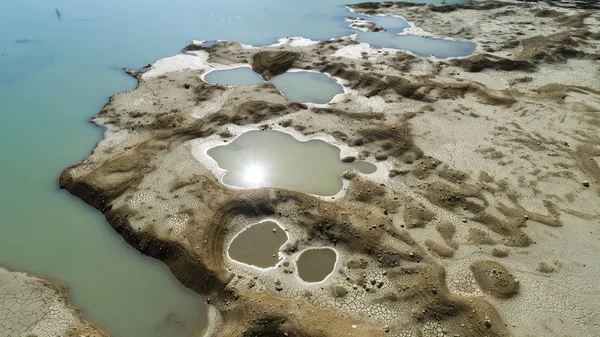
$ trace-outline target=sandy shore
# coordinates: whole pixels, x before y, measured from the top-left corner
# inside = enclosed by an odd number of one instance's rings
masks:
[[[222,40],[207,48],[197,42],[185,48],[186,53],[157,61],[147,72],[128,71],[139,80],[136,90],[114,95],[93,121],[108,128],[104,138],[89,157],[63,171],[59,185],[103,212],[111,225],[136,249],[165,262],[183,284],[204,296],[214,307],[214,336],[255,335],[324,336],[590,336],[600,334],[596,280],[600,273],[595,257],[600,251],[597,223],[600,216],[600,137],[599,12],[520,3],[486,2],[473,5],[437,6],[396,3],[350,5],[356,13],[402,16],[430,35],[477,41],[477,54],[464,58],[440,60],[416,57],[401,51],[371,48],[349,37],[319,42],[288,38],[273,46],[256,48]],[[344,174],[345,190],[333,200],[275,188],[230,189],[218,182],[214,168],[193,154],[206,141],[230,140],[246,130],[269,128],[287,131],[305,138],[328,138],[346,152],[385,168],[387,174],[364,177],[351,172]],[[251,64],[264,78],[292,68],[323,72],[340,80],[346,90],[326,107],[291,102],[270,84],[248,87],[227,87],[204,83],[201,76],[210,70]],[[225,249],[241,228],[267,218],[283,223],[289,231],[280,267],[264,272],[230,261]],[[334,246],[338,256],[335,273],[319,285],[302,284],[294,273],[294,257],[305,248]]]

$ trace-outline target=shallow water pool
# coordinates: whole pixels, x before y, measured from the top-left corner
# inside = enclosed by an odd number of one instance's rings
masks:
[[[322,104],[330,102],[336,95],[344,93],[343,87],[334,79],[323,73],[318,73],[301,71],[295,72],[287,72],[272,79],[271,82],[287,97],[297,102],[304,103],[313,103]]]
[[[208,150],[207,154],[217,162],[218,166],[226,172],[222,179],[225,184],[243,188],[266,187],[274,187],[288,189],[323,196],[329,196],[337,194],[343,187],[341,173],[354,168],[363,173],[373,173],[376,169],[376,165],[359,161],[351,163],[341,162],[340,157],[340,148],[322,140],[316,139],[305,141],[299,141],[291,135],[285,132],[270,130],[262,131],[254,130],[242,134],[227,144],[214,147]]]
[[[325,74],[305,71],[290,71],[275,77],[269,81],[279,89],[283,95],[294,101],[301,103],[313,103],[322,104],[330,102],[336,95],[344,92],[343,87],[334,79]],[[231,86],[250,86],[259,85],[265,83],[262,78],[249,67],[237,67],[235,68],[210,71],[204,76],[204,80],[209,83]]]
[[[282,228],[276,222],[270,221],[264,221],[250,226],[238,234],[231,243],[228,249],[228,253],[230,258],[236,261],[260,268],[267,268],[275,266],[279,260],[278,252],[280,248],[287,240],[287,236]]]
[[[249,67],[235,67],[237,68],[213,70],[207,73],[203,78],[206,83],[217,84],[231,86],[253,86],[265,83],[265,81],[255,72]]]
[[[326,279],[334,270],[337,257],[337,255],[335,251],[329,248],[310,248],[301,253],[296,263],[299,276],[302,280],[309,283],[320,282]]]

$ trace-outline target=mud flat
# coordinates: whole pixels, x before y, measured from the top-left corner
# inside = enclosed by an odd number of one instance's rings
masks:
[[[600,270],[595,258],[600,252],[597,229],[600,186],[600,81],[598,59],[599,12],[520,3],[484,2],[470,5],[435,6],[400,3],[368,3],[351,6],[358,14],[402,16],[431,35],[474,40],[479,44],[475,56],[440,61],[358,43],[351,37],[307,44],[292,38],[270,47],[254,48],[223,40],[207,47],[193,43],[182,54],[158,61],[146,72],[128,71],[139,80],[136,90],[115,95],[92,121],[108,130],[90,157],[64,170],[59,185],[104,213],[110,225],[138,250],[165,262],[182,283],[205,297],[214,309],[212,332],[217,336],[295,335],[300,336],[472,336],[583,335],[599,335],[596,284]],[[352,170],[343,174],[345,188],[333,199],[280,188],[233,189],[219,182],[214,163],[193,154],[205,144],[227,143],[247,130],[282,130],[301,140],[323,139],[341,148],[341,157],[377,163],[378,171],[368,176]],[[249,87],[226,87],[202,82],[202,75],[216,68],[250,66],[265,79],[298,69],[325,73],[338,79],[346,91],[324,107],[289,101],[270,83]],[[265,272],[228,260],[227,245],[243,228],[266,219],[285,223],[289,240],[281,248],[281,262]],[[316,285],[299,282],[293,258],[306,249],[333,246],[338,255],[334,273]]]
[[[70,305],[65,286],[48,279],[31,275],[24,272],[12,270],[0,267],[0,293],[2,297],[0,301],[0,336],[7,337],[35,336],[40,337],[52,337],[56,336],[73,337],[85,336],[94,337],[107,337],[104,333],[93,325],[85,321],[79,310]]]

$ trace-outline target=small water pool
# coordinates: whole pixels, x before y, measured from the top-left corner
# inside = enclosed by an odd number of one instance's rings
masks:
[[[299,276],[305,282],[311,283],[324,281],[334,270],[337,257],[337,253],[333,249],[327,248],[310,248],[301,253],[296,263]]]
[[[367,32],[359,34],[357,42],[367,43],[376,48],[388,48],[401,49],[410,51],[416,55],[425,57],[434,56],[441,59],[445,58],[466,56],[472,54],[477,46],[473,43],[468,41],[459,41],[436,38],[418,36],[414,35],[402,35],[389,31],[383,32]]]
[[[313,103],[324,104],[330,102],[336,95],[344,93],[343,87],[334,79],[325,74],[303,71],[296,72],[287,72],[272,79],[271,82],[287,97],[297,102],[304,103]]]
[[[282,74],[273,78],[270,82],[276,86],[285,96],[294,101],[301,103],[313,103],[322,104],[330,102],[337,94],[345,93],[343,87],[334,79],[325,74],[305,71],[295,71]],[[204,76],[204,81],[208,83],[232,86],[252,86],[266,83],[262,78],[249,67],[237,67],[235,68],[216,70],[209,72]]]
[[[259,85],[265,83],[263,79],[255,72],[249,67],[238,67],[234,68],[228,69],[209,71],[204,77],[204,81],[208,83],[225,85],[232,86],[252,86]]]
[[[272,130],[261,131],[253,130],[242,134],[229,143],[211,148],[206,154],[216,161],[219,167],[227,172],[222,179],[225,184],[242,188],[269,187],[283,188],[323,196],[329,196],[337,194],[344,186],[340,175],[347,170],[354,169],[366,174],[375,172],[376,166],[370,163],[359,161],[349,163],[340,161],[340,148],[322,140],[316,139],[305,141],[299,141],[288,133]]]
[[[228,253],[230,258],[236,261],[261,268],[267,268],[275,266],[279,260],[278,253],[281,246],[287,241],[288,237],[282,228],[275,221],[265,221],[252,225],[238,234],[231,243],[228,249]]]

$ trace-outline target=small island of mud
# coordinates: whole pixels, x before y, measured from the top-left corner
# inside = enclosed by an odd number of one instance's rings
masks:
[[[565,335],[597,335],[599,295],[594,282],[600,271],[593,258],[600,252],[597,229],[600,182],[600,80],[599,63],[600,13],[591,10],[559,8],[540,4],[485,1],[475,4],[445,6],[402,3],[364,3],[348,7],[364,15],[398,15],[413,23],[409,32],[478,42],[476,53],[470,57],[440,60],[389,49],[376,49],[348,37],[318,42],[300,38],[285,38],[280,44],[257,48],[223,40],[206,47],[200,42],[187,46],[182,54],[158,61],[144,71],[127,70],[138,79],[137,89],[115,95],[92,120],[107,131],[92,155],[62,172],[60,186],[104,213],[109,224],[133,247],[164,262],[181,283],[205,297],[212,309],[210,332],[215,336],[486,336]],[[216,164],[202,156],[206,146],[226,143],[246,130],[280,129],[303,141],[317,137],[338,146],[345,161],[361,160],[377,164],[377,172],[367,175],[352,170],[343,174],[344,189],[331,198],[271,187],[235,190],[222,184]],[[270,83],[245,87],[227,87],[202,81],[206,71],[248,65],[266,79],[294,69],[328,73],[346,88],[327,105],[301,104],[290,100]],[[237,263],[227,256],[227,246],[242,229],[266,219],[285,223],[288,237],[276,267],[264,270]],[[302,250],[329,246],[338,254],[334,271],[322,283],[306,284],[299,279],[295,262]],[[541,260],[561,262],[561,269],[550,274],[537,271]]]

